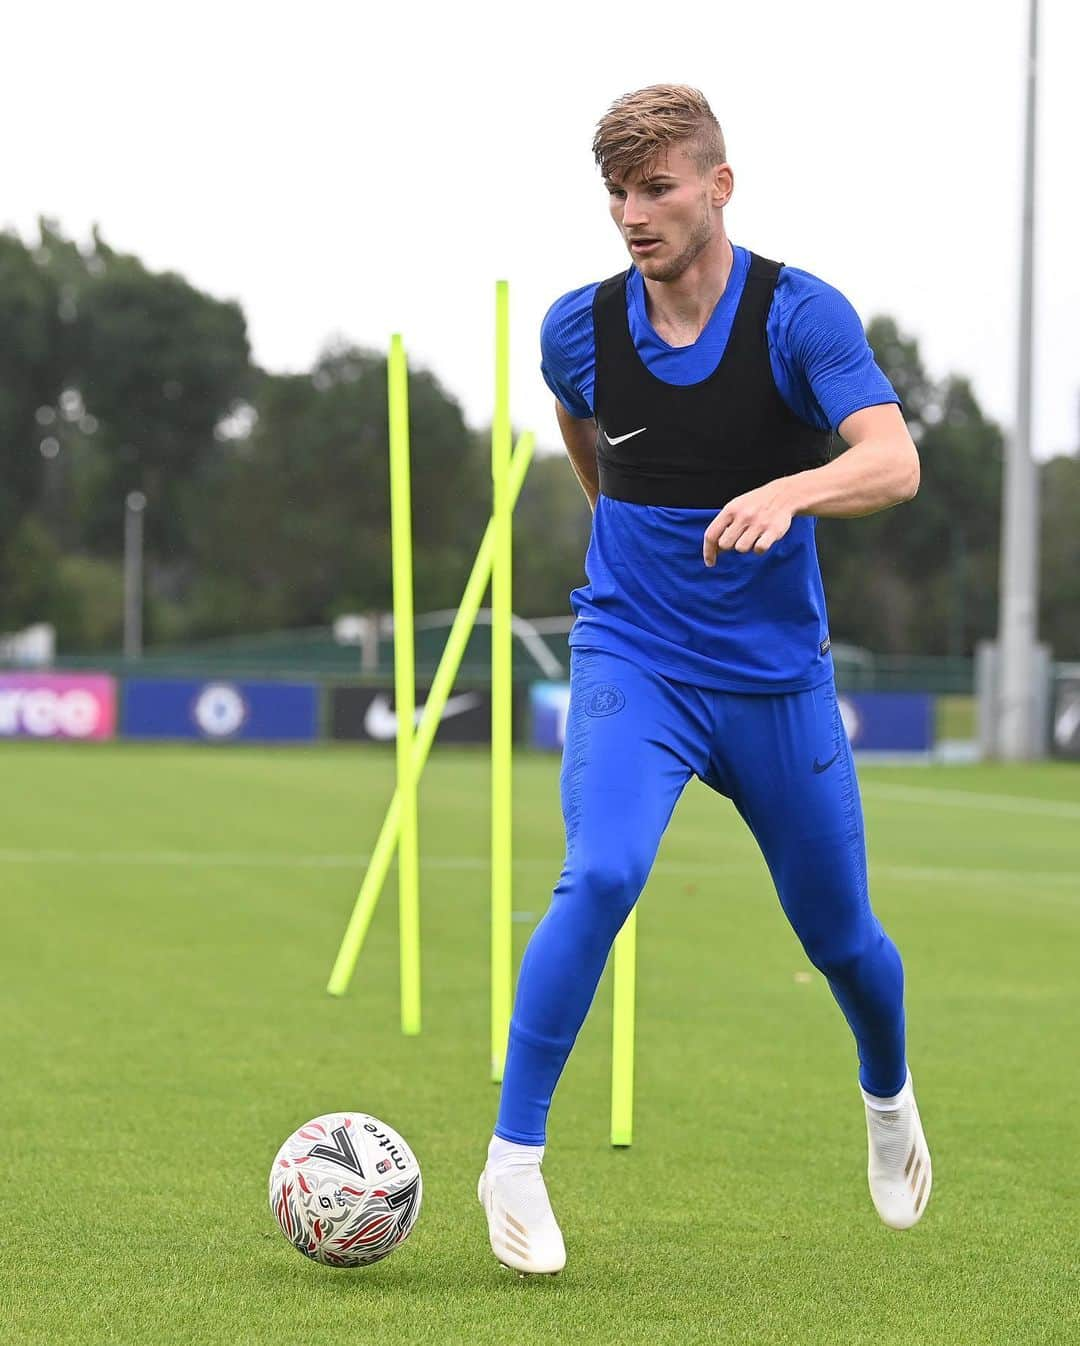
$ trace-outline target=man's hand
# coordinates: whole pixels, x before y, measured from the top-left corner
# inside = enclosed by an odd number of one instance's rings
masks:
[[[703,537],[703,556],[706,567],[715,565],[718,550],[763,553],[789,531],[794,511],[789,488],[790,479],[781,478],[734,498],[710,523]]]
[[[833,518],[854,518],[869,515],[911,499],[918,490],[920,475],[918,454],[897,404],[889,403],[864,408],[843,419],[837,430],[850,447],[827,464],[775,480],[731,500],[708,526],[702,543],[705,565],[714,566],[718,550],[764,553],[789,531],[794,514]]]

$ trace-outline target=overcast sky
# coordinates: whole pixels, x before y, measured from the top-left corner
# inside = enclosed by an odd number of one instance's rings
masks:
[[[557,295],[628,265],[588,150],[595,121],[618,94],[652,82],[679,81],[703,88],[724,128],[737,188],[726,218],[733,241],[816,273],[845,292],[864,318],[887,312],[918,339],[931,374],[967,373],[985,409],[1008,426],[1014,421],[1027,0],[758,0],[754,3],[615,3],[459,4],[261,3],[194,0],[178,5],[64,2],[5,6],[0,221],[29,237],[40,213],[82,239],[96,220],[112,245],[244,306],[256,360],[272,370],[304,370],[334,334],[380,349],[400,329],[414,362],[430,366],[477,426],[491,417],[493,280],[511,281],[514,422],[558,444],[551,399],[538,374],[538,323]],[[1072,0],[1041,0],[1035,442],[1040,457],[1077,446],[1080,380],[1077,150],[1080,7]]]

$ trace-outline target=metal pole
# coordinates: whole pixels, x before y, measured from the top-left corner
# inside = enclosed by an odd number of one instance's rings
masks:
[[[1030,0],[1026,95],[1023,214],[1016,428],[1008,446],[1005,464],[1000,586],[999,641],[1001,668],[998,720],[998,755],[1006,760],[1022,760],[1042,754],[1036,735],[1034,658],[1037,634],[1038,479],[1031,453],[1031,417],[1035,188],[1038,0]]]
[[[142,654],[143,564],[143,515],[147,502],[146,496],[140,491],[131,491],[125,501],[124,547],[124,613],[123,650],[125,659],[139,659]]]
[[[375,673],[378,669],[379,637],[379,615],[377,611],[369,611],[363,618],[363,627],[361,637],[361,672],[366,673]]]
[[[512,715],[513,644],[512,639],[512,500],[510,486],[512,439],[510,408],[509,306],[508,282],[496,281],[495,330],[495,400],[492,426],[493,530],[491,660],[492,713],[491,776],[491,1043],[490,1062],[492,1083],[502,1082],[509,1033],[513,994],[512,859],[513,720]]]

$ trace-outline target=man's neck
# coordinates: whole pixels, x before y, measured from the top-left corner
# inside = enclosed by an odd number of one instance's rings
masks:
[[[656,281],[643,277],[647,314],[655,330],[670,346],[685,346],[693,344],[701,334],[725,290],[733,268],[734,254],[723,228],[680,277],[670,282]]]

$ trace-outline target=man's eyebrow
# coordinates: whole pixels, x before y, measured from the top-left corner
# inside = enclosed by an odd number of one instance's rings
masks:
[[[678,181],[677,175],[669,173],[649,174],[640,180],[640,185],[646,186],[658,182],[673,181]],[[604,184],[607,189],[623,189],[624,184],[618,182],[611,179],[604,179]]]

